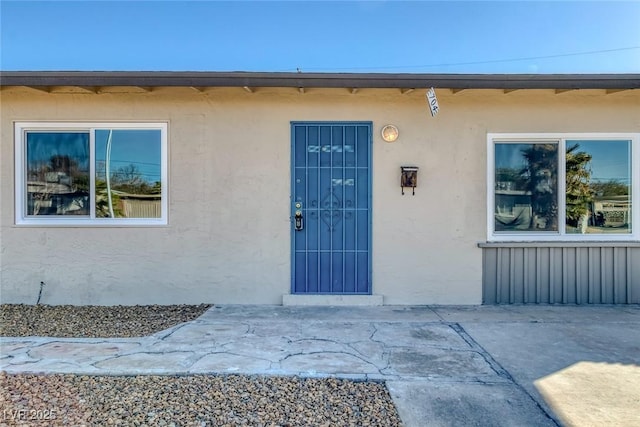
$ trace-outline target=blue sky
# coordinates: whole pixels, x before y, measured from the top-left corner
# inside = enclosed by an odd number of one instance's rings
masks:
[[[568,148],[578,142],[580,151],[584,151],[592,155],[592,159],[590,165],[592,172],[591,180],[595,181],[602,181],[604,182],[614,180],[622,183],[629,184],[631,180],[630,160],[631,156],[631,145],[629,141],[567,141]]]
[[[590,180],[603,182],[614,181],[629,184],[631,179],[630,161],[631,157],[631,146],[629,140],[566,140],[566,148],[579,144],[578,152],[585,152],[593,156],[589,164],[592,175]],[[495,168],[510,168],[518,170],[526,166],[526,160],[522,152],[530,148],[532,144],[506,143],[495,145]]]
[[[113,130],[112,138],[111,159],[111,171],[117,173],[119,168],[134,165],[141,178],[149,183],[153,183],[161,180],[161,163],[160,130],[121,130]],[[30,169],[36,170],[42,163],[48,163],[52,155],[60,155],[69,156],[78,163],[81,169],[88,173],[89,167],[89,148],[90,138],[88,130],[81,132],[30,132],[27,146],[28,160]],[[109,129],[97,129],[95,136],[95,157],[96,167],[106,162],[106,151]],[[104,170],[97,171],[104,176]]]
[[[481,73],[640,73],[640,2],[586,1],[521,2],[509,1],[484,2],[384,1],[366,2],[238,1],[232,2],[210,1],[0,1],[1,38],[0,70],[115,70],[221,71],[376,72]]]
[[[137,130],[113,130],[112,137],[111,160],[111,170],[117,172],[118,168],[126,167],[131,165],[135,166],[142,179],[150,183],[153,183],[161,180],[161,149],[160,144],[161,136],[159,130]],[[109,130],[104,129],[102,130],[96,130],[96,142],[95,155],[96,163],[106,162],[107,141],[109,136]]]

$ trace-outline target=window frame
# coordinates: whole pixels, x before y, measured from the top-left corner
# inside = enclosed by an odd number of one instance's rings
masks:
[[[15,166],[15,224],[19,226],[67,226],[78,227],[87,226],[91,227],[148,226],[163,226],[168,224],[168,122],[65,122],[26,121],[22,122],[14,122]],[[96,179],[95,150],[95,131],[104,129],[121,130],[159,130],[161,146],[161,216],[157,218],[99,218],[95,216],[95,183]],[[87,132],[89,136],[89,190],[92,207],[88,216],[31,216],[27,215],[27,195],[26,134],[31,131],[40,132]]]
[[[640,241],[640,133],[599,132],[595,133],[559,133],[487,133],[487,178],[486,182],[487,196],[487,241],[492,242],[537,242],[570,241],[574,242],[597,241]],[[566,144],[568,140],[600,140],[604,141],[617,140],[630,141],[631,147],[630,165],[631,169],[631,233],[596,233],[588,234],[566,233]],[[558,203],[558,231],[524,232],[512,233],[495,231],[495,143],[558,143],[558,175],[557,179]]]

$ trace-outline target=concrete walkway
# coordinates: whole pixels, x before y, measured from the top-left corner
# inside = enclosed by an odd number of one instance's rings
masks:
[[[359,380],[384,380],[406,426],[585,426],[592,425],[640,426],[640,306],[580,306],[344,307],[214,306],[198,319],[147,337],[126,339],[72,339],[33,337],[25,338],[0,337],[0,369],[12,373],[71,373],[106,375],[214,373],[227,374],[293,375],[309,377],[330,376]]]

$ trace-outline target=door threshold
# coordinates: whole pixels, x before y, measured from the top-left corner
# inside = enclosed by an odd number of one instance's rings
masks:
[[[283,297],[283,305],[286,306],[383,306],[383,295],[339,295],[317,294],[285,294]]]

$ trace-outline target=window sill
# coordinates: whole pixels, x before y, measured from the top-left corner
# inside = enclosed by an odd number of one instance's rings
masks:
[[[590,241],[528,241],[512,242],[508,241],[496,242],[479,242],[477,247],[484,248],[510,248],[563,247],[583,247],[587,248],[592,247],[640,247],[640,241],[634,240],[629,240],[625,241],[621,240],[613,241],[594,240]]]
[[[168,221],[157,221],[153,222],[147,221],[126,221],[119,221],[99,222],[91,221],[83,222],[61,221],[30,221],[18,222],[14,224],[14,227],[19,228],[137,228],[135,227],[143,228],[158,227],[156,228],[168,227]]]

